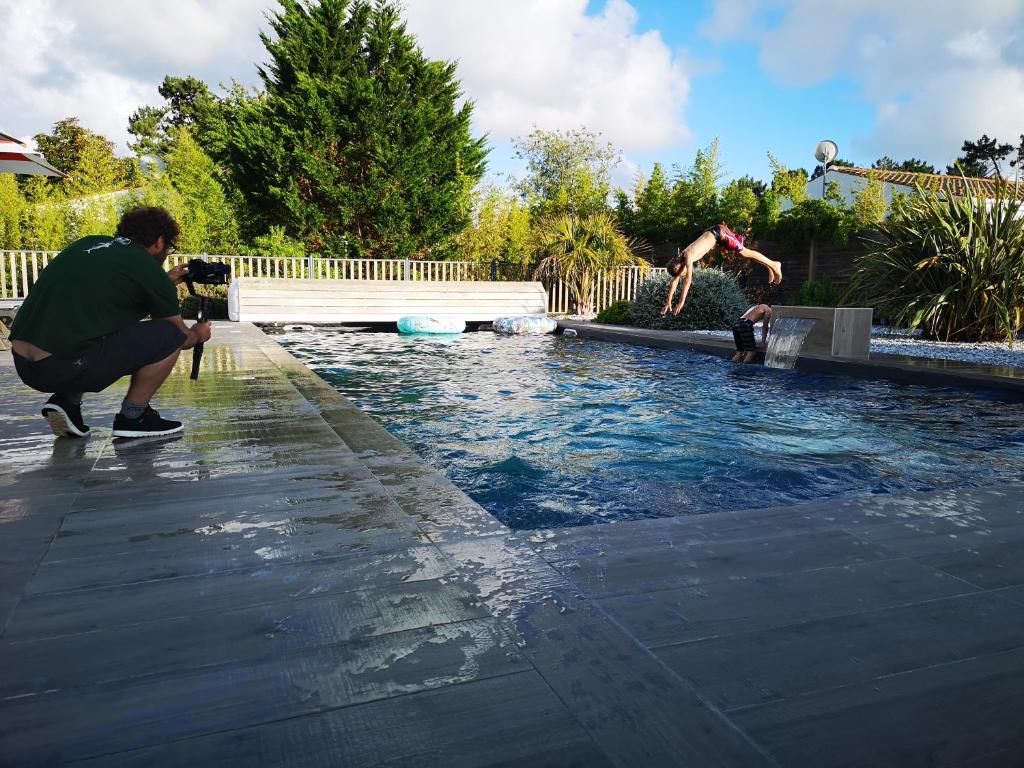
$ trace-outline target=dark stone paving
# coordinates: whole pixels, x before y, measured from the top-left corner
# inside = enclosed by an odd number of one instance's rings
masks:
[[[96,433],[87,441],[54,440],[36,411],[44,398],[20,385],[5,354],[0,365],[0,765],[406,765],[641,766],[1022,765],[1024,750],[1019,714],[1024,703],[1024,485],[858,500],[514,535],[251,325],[221,324],[207,353],[202,379],[188,382],[183,361],[156,404],[188,423],[178,439],[111,442],[108,428],[123,388],[87,398],[85,411]]]

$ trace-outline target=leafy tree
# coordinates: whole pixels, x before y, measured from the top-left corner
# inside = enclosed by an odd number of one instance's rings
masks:
[[[49,183],[53,186],[62,186],[69,196],[79,196],[115,190],[126,186],[132,174],[132,161],[118,159],[114,153],[114,144],[104,137],[80,125],[78,118],[70,117],[57,122],[50,134],[38,134],[34,138],[39,149],[51,164],[70,175],[70,180],[51,179]]]
[[[635,218],[630,233],[651,243],[667,243],[672,237],[673,200],[668,180],[660,163],[655,163],[652,169],[650,180],[639,179],[634,191],[635,207]]]
[[[848,210],[824,200],[805,199],[780,214],[771,231],[771,237],[784,245],[795,249],[817,242],[847,243],[856,223]]]
[[[287,236],[283,227],[272,226],[268,233],[255,237],[252,247],[242,248],[243,253],[254,255],[281,258],[300,258],[307,255],[302,243]]]
[[[769,164],[773,171],[773,176],[770,191],[781,200],[788,200],[794,204],[798,204],[807,198],[806,186],[809,179],[805,169],[789,169],[779,161],[770,151],[768,157]]]
[[[516,156],[526,161],[526,176],[517,183],[516,187],[535,219],[566,214],[584,217],[608,210],[611,171],[620,160],[620,153],[609,143],[601,143],[598,134],[582,129],[566,131],[547,131],[536,129],[526,137],[515,140]]]
[[[759,201],[764,196],[769,186],[763,181],[754,178],[748,175],[736,179],[733,183],[740,189],[750,189]]]
[[[743,232],[751,227],[759,205],[759,199],[753,188],[742,180],[735,180],[722,189],[719,206],[720,218],[726,222],[734,229],[739,232]]]
[[[22,242],[22,218],[25,214],[27,203],[17,183],[15,175],[11,174],[0,174],[0,250],[12,250],[21,248]]]
[[[863,187],[854,193],[854,201],[851,208],[855,228],[860,229],[874,228],[884,220],[888,207],[884,193],[884,186],[878,178],[872,173]]]
[[[128,130],[136,139],[128,145],[139,155],[150,153],[162,156],[170,152],[174,145],[175,129],[186,127],[190,129],[193,137],[201,137],[204,142],[222,133],[224,114],[226,102],[216,97],[204,82],[192,76],[178,77],[167,75],[157,90],[165,100],[164,106],[142,106],[129,119]]]
[[[961,150],[962,154],[951,166],[947,166],[947,173],[951,175],[958,175],[962,172],[964,176],[984,178],[1002,178],[1000,162],[1006,159],[1015,149],[1013,145],[1005,143],[1000,144],[997,139],[988,137],[986,133],[975,141],[964,140]]]
[[[723,173],[720,157],[719,141],[716,137],[708,147],[697,151],[693,165],[685,170],[678,170],[672,196],[675,236],[681,243],[688,243],[708,227],[720,220],[718,208],[718,183]]]
[[[638,245],[631,242],[619,231],[613,218],[605,211],[581,218],[574,214],[562,214],[540,221],[535,230],[535,247],[542,258],[534,273],[534,279],[545,280],[557,279],[564,281],[574,299],[578,314],[592,314],[595,303],[596,280],[600,273],[616,267],[634,265],[646,267],[647,262],[633,254]]]
[[[471,102],[458,106],[461,94],[453,63],[427,60],[401,22],[397,8],[386,0],[280,0],[280,9],[268,17],[274,35],[260,34],[270,60],[260,71],[266,94],[233,103],[226,124],[224,159],[248,206],[252,225],[258,232],[276,224],[303,241],[309,251],[335,255],[351,253],[371,257],[420,257],[447,254],[455,237],[469,222],[471,191],[484,172],[485,140],[470,137]]]
[[[889,156],[883,156],[874,162],[871,167],[876,170],[881,170],[898,171],[915,173],[934,174],[937,172],[934,166],[926,161],[914,158],[898,163]]]
[[[237,252],[239,245],[238,224],[231,204],[219,179],[215,164],[200,148],[187,127],[181,126],[171,130],[168,135],[171,140],[171,149],[167,156],[167,176],[180,196],[183,204],[183,214],[179,221],[182,231],[178,249],[190,253],[209,253],[224,254]]]
[[[68,236],[71,229],[62,191],[60,187],[52,186],[45,177],[33,176],[24,181],[24,191],[27,204],[25,210],[22,237],[22,248],[34,250],[61,250],[74,238]]]
[[[497,262],[503,275],[524,278],[529,269],[532,252],[530,213],[517,196],[495,186],[488,185],[476,190],[472,223],[458,237],[458,242],[460,258],[481,263],[481,269],[489,269],[492,262]]]

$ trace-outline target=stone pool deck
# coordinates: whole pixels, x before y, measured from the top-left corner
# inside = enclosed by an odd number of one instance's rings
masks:
[[[742,766],[1020,765],[1024,751],[1024,485],[844,501],[547,532],[511,533],[252,325],[218,323],[199,382],[188,382],[184,359],[156,403],[188,425],[178,438],[111,442],[108,426],[123,388],[86,399],[86,414],[96,433],[86,441],[54,440],[36,411],[44,398],[19,384],[6,353],[0,363],[0,764],[319,766],[421,765]]]

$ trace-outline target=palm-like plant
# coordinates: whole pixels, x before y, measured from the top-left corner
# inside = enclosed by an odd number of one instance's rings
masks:
[[[962,197],[918,187],[914,195],[896,200],[891,216],[878,227],[878,237],[869,242],[869,252],[860,259],[846,298],[865,302],[898,323],[911,328],[921,328],[928,337],[946,341],[970,341],[1004,339],[1011,345],[1024,323],[1024,203],[1001,183],[994,198],[987,198],[979,188]]]
[[[650,263],[633,253],[647,248],[646,244],[637,239],[628,238],[621,233],[612,217],[604,212],[582,217],[572,214],[562,214],[540,221],[535,230],[535,249],[541,260],[534,272],[534,279],[546,281],[559,280],[565,282],[572,296],[579,314],[591,314],[595,305],[595,295],[598,275],[618,267],[639,266],[644,274]]]

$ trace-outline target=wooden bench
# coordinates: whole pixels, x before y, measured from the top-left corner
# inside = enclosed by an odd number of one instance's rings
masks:
[[[773,323],[782,317],[808,318],[818,320],[808,334],[801,350],[802,355],[865,359],[869,357],[870,337],[873,312],[872,308],[849,308],[782,306],[773,306]]]
[[[233,321],[330,323],[395,322],[402,316],[417,315],[460,318],[472,322],[488,322],[503,316],[546,313],[547,295],[541,282],[333,280],[240,277],[230,284],[228,294],[229,317]]]

